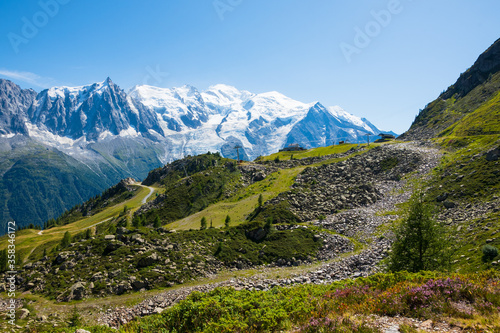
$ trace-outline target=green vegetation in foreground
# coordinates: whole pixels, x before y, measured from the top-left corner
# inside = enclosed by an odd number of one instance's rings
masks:
[[[306,332],[382,332],[371,325],[370,315],[394,317],[398,316],[443,322],[476,332],[500,332],[500,276],[498,272],[489,271],[475,274],[446,274],[433,272],[380,274],[354,280],[346,280],[327,285],[302,285],[286,288],[274,288],[268,291],[237,291],[231,288],[219,288],[207,293],[193,293],[187,299],[157,315],[140,318],[121,327],[118,331],[123,333],[144,332],[272,332],[283,331]],[[29,332],[62,332],[68,330],[63,328],[40,327]],[[93,326],[88,328],[94,333],[106,332],[117,332],[109,328]]]

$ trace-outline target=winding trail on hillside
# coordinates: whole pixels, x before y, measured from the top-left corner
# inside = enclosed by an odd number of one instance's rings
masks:
[[[84,227],[76,230],[72,230],[77,232],[79,231],[82,231],[93,227],[108,221],[112,219],[114,217],[111,217],[106,219],[89,226]],[[62,233],[64,233],[68,230],[63,230],[65,231],[60,231],[52,232],[55,234]],[[42,235],[43,230],[41,230],[38,234],[38,235]]]
[[[141,204],[146,204],[147,201],[151,196],[154,192],[154,188],[140,184],[139,182],[137,185],[136,183],[136,185],[146,188],[148,188],[150,191],[143,199],[141,202]]]
[[[305,267],[305,272],[281,279],[269,278],[274,268],[262,267],[259,273],[247,278],[230,278],[219,283],[202,282],[197,286],[186,286],[163,292],[148,298],[136,305],[129,307],[117,307],[95,315],[98,323],[114,327],[119,327],[135,318],[161,312],[166,308],[184,299],[194,291],[206,292],[222,286],[228,286],[236,289],[267,290],[275,286],[287,286],[297,284],[322,284],[344,279],[371,275],[380,270],[376,265],[385,257],[387,250],[391,247],[387,237],[381,237],[377,232],[382,225],[390,223],[399,216],[387,214],[396,208],[397,204],[405,202],[409,199],[413,191],[410,180],[415,179],[426,180],[430,175],[431,170],[437,166],[442,155],[438,149],[411,142],[387,145],[385,149],[394,149],[401,150],[408,149],[418,153],[423,160],[415,172],[409,177],[400,181],[382,181],[375,184],[384,195],[381,199],[370,205],[347,210],[329,216],[323,221],[315,221],[314,225],[319,225],[323,228],[337,231],[344,221],[349,224],[348,232],[358,232],[365,246],[362,250],[348,255],[324,262],[309,268]]]
[[[139,183],[137,183],[133,185],[135,185],[146,188],[147,188],[151,191],[141,200],[141,205],[145,204],[154,192],[155,189],[151,187],[143,185]],[[91,228],[108,221],[112,219],[114,217],[111,217],[91,225],[75,230],[76,232],[85,230],[89,228]],[[37,234],[39,235],[43,235],[44,230],[40,230]],[[56,233],[63,233],[67,231],[56,231],[58,232],[53,232]]]
[[[134,185],[149,189],[151,191],[141,200],[141,205],[144,205],[154,192],[155,189],[151,187],[143,185],[139,183],[135,183]],[[72,231],[77,232],[85,230],[91,228],[108,221],[114,218],[115,217],[110,217],[94,224],[75,230]],[[34,251],[37,247],[33,247],[29,253],[25,258],[23,262],[26,262],[30,256]],[[52,232],[52,234],[59,234],[64,233],[67,231],[65,229],[64,231],[60,231]],[[43,236],[43,231],[45,230],[41,230],[36,234],[39,236]]]

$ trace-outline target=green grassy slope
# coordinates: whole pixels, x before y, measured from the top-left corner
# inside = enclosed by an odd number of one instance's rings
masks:
[[[416,118],[409,131],[402,136],[414,139],[425,138],[430,138],[437,135],[448,135],[445,130],[469,114],[482,107],[487,108],[490,100],[496,96],[500,90],[500,72],[492,76],[483,84],[475,88],[467,95],[457,99],[457,95],[447,99],[439,98],[427,105],[419,114]],[[480,134],[480,132],[471,132],[481,127],[476,126],[468,129],[468,133],[473,134]]]
[[[132,212],[142,205],[142,200],[151,192],[148,188],[137,186],[139,188],[134,197],[111,206],[91,216],[83,218],[74,222],[65,225],[52,228],[42,231],[29,229],[16,232],[16,250],[22,261],[27,260],[29,255],[34,257],[39,258],[45,249],[49,252],[61,241],[65,232],[70,232],[73,236],[89,228],[94,228],[101,223],[117,217],[118,217],[126,205]],[[0,250],[6,248],[8,244],[6,235],[0,238]]]
[[[444,150],[445,154],[439,165],[433,172],[432,179],[425,184],[428,200],[436,205],[443,220],[452,230],[452,235],[457,245],[456,254],[452,269],[462,271],[474,271],[495,267],[490,263],[500,259],[500,256],[488,262],[483,262],[481,248],[487,244],[500,248],[500,239],[495,235],[500,226],[498,211],[494,206],[500,204],[500,160],[492,159],[489,152],[500,149],[500,74],[498,57],[493,57],[487,65],[481,63],[482,55],[476,64],[459,78],[456,84],[452,86],[436,100],[428,105],[418,116],[408,132],[402,136],[408,139],[429,138]],[[489,74],[480,75],[481,70],[491,67]],[[498,40],[492,48],[499,50]],[[476,77],[468,81],[465,77]]]

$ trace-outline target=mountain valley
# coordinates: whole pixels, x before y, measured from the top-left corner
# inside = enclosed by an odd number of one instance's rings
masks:
[[[191,87],[168,89],[145,86],[134,87],[127,95],[109,80],[86,87],[50,89],[37,94],[9,85],[9,113],[2,114],[2,144],[10,157],[3,164],[5,188],[13,188],[17,174],[32,173],[30,180],[44,177],[38,156],[50,156],[51,170],[63,170],[56,178],[73,184],[64,190],[82,193],[78,202],[63,202],[52,211],[71,205],[62,215],[45,221],[45,229],[25,228],[16,232],[18,328],[28,332],[426,332],[498,332],[500,328],[500,237],[500,122],[500,40],[496,41],[455,83],[421,111],[408,131],[396,139],[362,143],[366,134],[378,134],[378,128],[335,107],[325,107],[319,103],[303,104],[274,92],[257,95],[219,84],[202,93]],[[412,263],[412,247],[425,265],[415,271],[409,264],[403,269],[393,269],[405,225],[410,239],[403,247],[404,262]],[[47,197],[62,184],[43,187],[49,180],[28,185],[19,184],[25,193],[44,192]],[[7,310],[8,274],[4,260],[0,308]],[[305,150],[277,152],[282,147],[299,142]],[[234,145],[244,146],[244,161],[235,160]],[[9,236],[1,236],[0,249],[5,257]],[[30,120],[23,128],[15,112]],[[71,179],[72,174],[81,175],[82,165],[87,165],[87,174]],[[83,187],[103,192],[99,194],[84,193]],[[3,190],[7,202],[15,192]],[[340,138],[351,142],[338,144]]]

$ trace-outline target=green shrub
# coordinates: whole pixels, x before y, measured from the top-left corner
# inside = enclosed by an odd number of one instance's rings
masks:
[[[206,217],[202,217],[200,224],[201,224],[200,226],[200,230],[204,230],[207,229],[207,222]]]
[[[70,314],[70,316],[68,320],[68,326],[71,327],[77,327],[82,325],[82,318],[75,305],[72,310]]]
[[[497,255],[498,257],[498,249],[494,246],[490,245],[486,245],[482,247],[483,258],[482,256],[483,263],[484,262],[490,261],[493,260]]]
[[[391,158],[387,158],[382,161],[381,160],[380,167],[383,169],[381,170],[387,171],[391,169],[392,169],[398,165],[399,161],[396,157],[389,157]]]
[[[71,242],[71,233],[70,235],[69,231],[66,231],[60,244],[61,244],[61,247],[64,248],[68,246]]]

